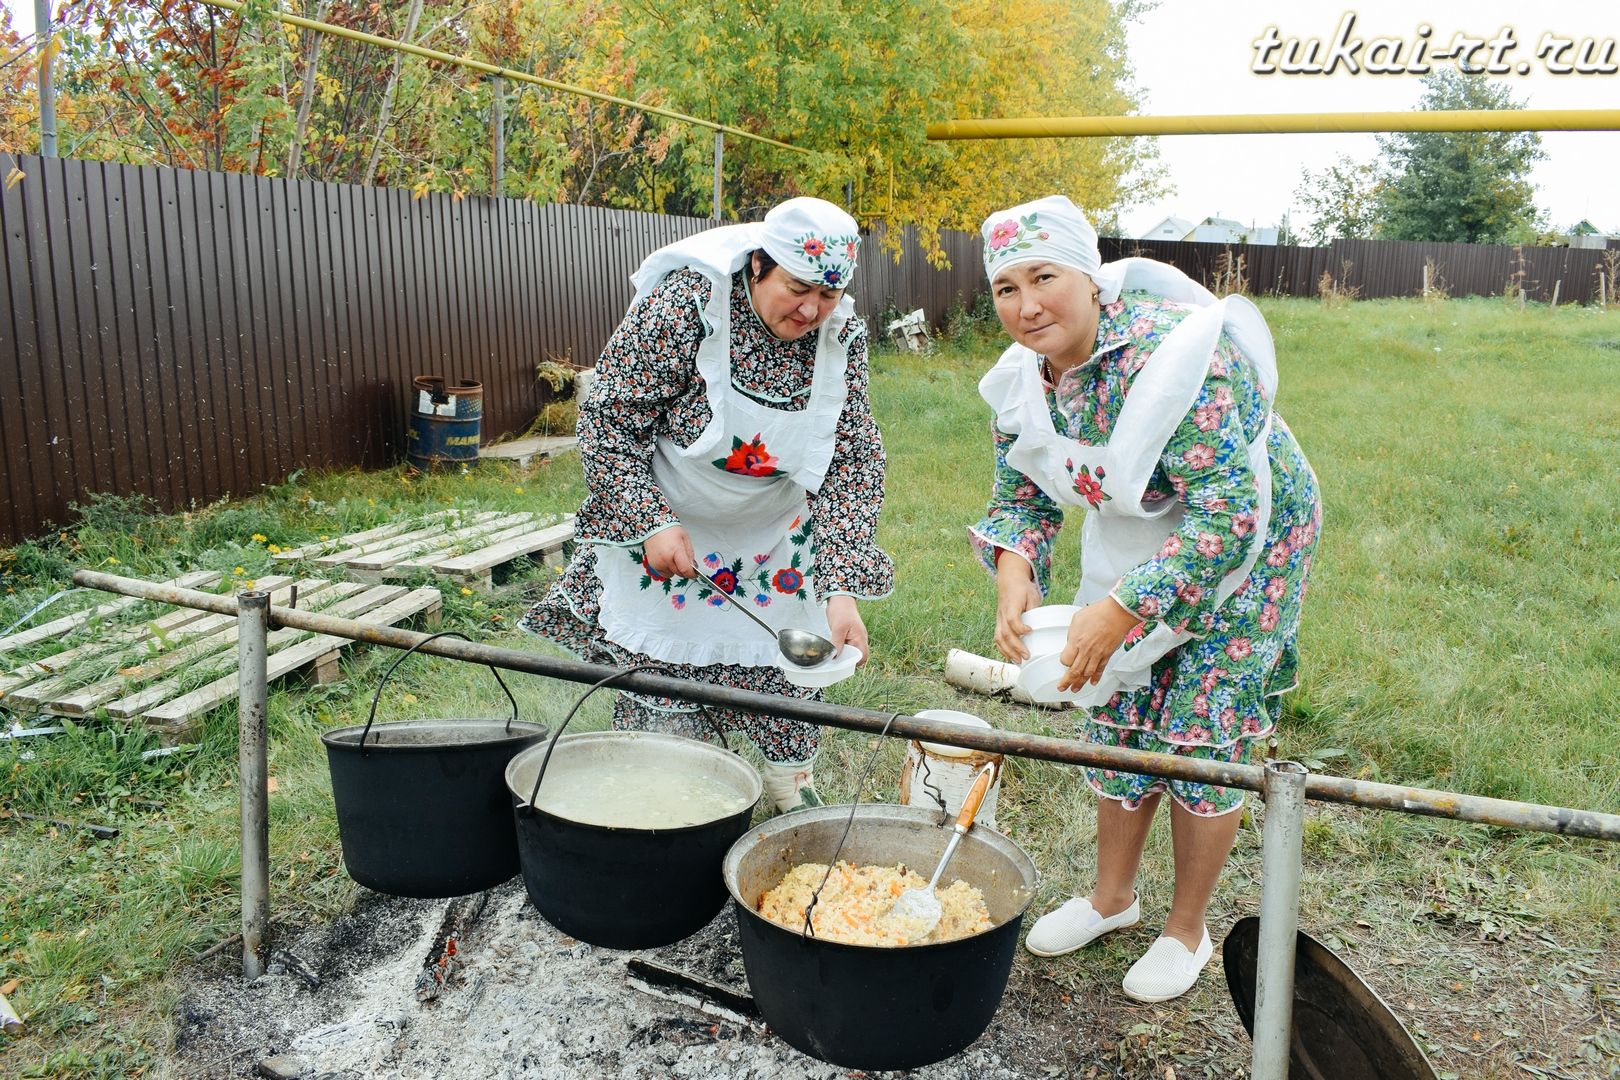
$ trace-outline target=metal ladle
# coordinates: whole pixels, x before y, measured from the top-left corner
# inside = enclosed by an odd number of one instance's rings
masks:
[[[768,633],[776,637],[782,655],[797,666],[809,668],[817,666],[833,655],[836,647],[826,638],[805,630],[786,628],[779,631],[773,629],[731,593],[720,586],[713,578],[699,570],[697,574],[712,585],[718,593],[724,597]]]
[[[924,888],[911,888],[904,891],[889,910],[879,920],[882,926],[896,930],[905,939],[912,942],[921,941],[934,931],[943,916],[942,904],[936,893],[936,885],[962,838],[972,826],[995,775],[996,765],[992,763],[983,767],[965,798],[951,835],[932,877]]]

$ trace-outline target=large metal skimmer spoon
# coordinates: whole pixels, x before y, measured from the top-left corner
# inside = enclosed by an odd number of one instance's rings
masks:
[[[835,648],[832,642],[821,636],[805,630],[786,628],[779,631],[772,628],[732,594],[723,588],[711,577],[698,570],[699,576],[705,579],[724,597],[768,633],[776,637],[781,653],[791,662],[802,667],[815,667],[833,655]]]
[[[933,932],[942,918],[942,905],[935,891],[935,887],[961,839],[971,827],[993,780],[996,766],[988,763],[981,770],[965,798],[951,837],[928,885],[923,889],[913,888],[903,891],[890,910],[880,917],[880,924],[895,931],[911,942],[920,941]]]

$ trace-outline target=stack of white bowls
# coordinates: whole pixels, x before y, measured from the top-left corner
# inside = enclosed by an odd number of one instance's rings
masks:
[[[1068,668],[1061,660],[1071,622],[1080,609],[1076,605],[1058,604],[1038,607],[1025,612],[1022,619],[1031,630],[1021,638],[1030,657],[1021,665],[1017,684],[1032,700],[1044,704],[1064,704],[1073,701],[1073,692],[1060,692],[1057,687]]]

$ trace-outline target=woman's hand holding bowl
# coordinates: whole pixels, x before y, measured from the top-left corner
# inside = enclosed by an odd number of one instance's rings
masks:
[[[1025,558],[1003,549],[998,551],[996,578],[997,592],[997,625],[994,641],[1001,654],[1009,660],[1020,663],[1029,660],[1029,653],[1022,640],[1023,635],[1030,633],[1031,629],[1023,620],[1023,613],[1042,605],[1042,596],[1034,578],[1033,568]]]
[[[1141,620],[1108,595],[1084,607],[1076,614],[1071,622],[1066,646],[1060,658],[1068,667],[1067,673],[1056,687],[1061,692],[1077,692],[1086,685],[1097,682],[1110,658],[1121,645],[1128,634]]]

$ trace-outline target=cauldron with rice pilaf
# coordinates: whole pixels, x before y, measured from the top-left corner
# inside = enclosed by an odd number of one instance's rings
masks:
[[[732,846],[723,863],[724,882],[737,908],[741,951],[755,1003],[773,1032],[798,1050],[841,1067],[875,1071],[916,1068],[948,1058],[974,1042],[990,1024],[1006,989],[1023,916],[1039,887],[1039,875],[1030,857],[1012,839],[979,825],[965,835],[941,884],[959,877],[981,890],[993,924],[990,930],[959,940],[894,948],[850,945],[815,939],[758,915],[759,898],[799,863],[839,860],[859,864],[932,868],[943,849],[951,824],[935,811],[917,807],[865,803],[859,806],[847,839],[838,847],[851,811],[849,805],[820,807],[788,813],[749,830]]]

